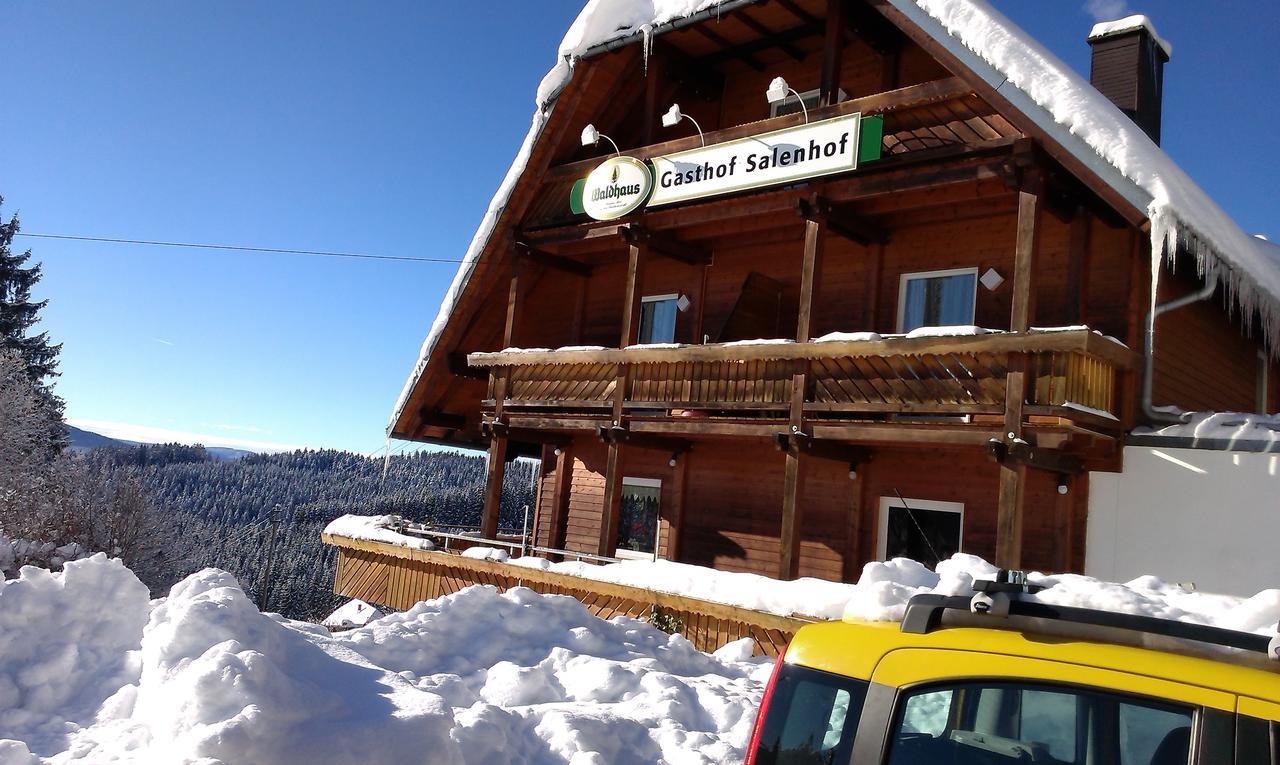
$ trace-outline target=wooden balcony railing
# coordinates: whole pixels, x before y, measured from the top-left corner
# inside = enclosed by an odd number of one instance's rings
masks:
[[[1115,417],[1117,371],[1131,366],[1131,351],[1119,342],[1083,328],[1077,330],[830,342],[708,345],[652,348],[636,346],[620,350],[529,351],[470,354],[469,364],[492,369],[488,405],[492,405],[497,376],[506,375],[505,407],[579,410],[611,407],[618,384],[625,384],[624,407],[631,409],[690,409],[712,411],[788,410],[794,373],[806,374],[805,411],[849,415],[880,413],[919,414],[974,414],[1003,412],[1010,357],[1024,354],[1027,361],[1027,405]]]

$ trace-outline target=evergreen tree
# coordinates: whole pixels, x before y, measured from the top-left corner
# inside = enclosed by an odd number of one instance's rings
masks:
[[[15,255],[11,250],[11,242],[20,229],[18,217],[15,213],[7,223],[0,222],[0,349],[12,349],[19,354],[33,383],[37,386],[43,416],[47,419],[49,432],[53,438],[53,450],[60,451],[65,445],[65,432],[62,421],[63,403],[48,386],[49,378],[56,376],[57,360],[61,345],[51,343],[47,333],[28,334],[39,319],[39,312],[48,301],[31,301],[31,287],[39,281],[41,274],[40,264],[25,266],[31,255],[30,250]]]

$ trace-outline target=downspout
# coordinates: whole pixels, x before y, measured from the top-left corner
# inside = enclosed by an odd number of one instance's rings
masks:
[[[1147,316],[1144,349],[1144,372],[1141,405],[1142,413],[1153,422],[1164,423],[1181,423],[1185,421],[1183,416],[1155,410],[1152,403],[1153,389],[1155,322],[1160,315],[1210,298],[1216,290],[1217,284],[1213,281],[1207,281],[1199,290],[1159,304],[1155,304]]]

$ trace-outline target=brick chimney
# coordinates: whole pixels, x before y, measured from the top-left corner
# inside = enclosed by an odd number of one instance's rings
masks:
[[[1163,66],[1170,59],[1171,46],[1157,34],[1155,28],[1146,16],[1134,15],[1122,19],[1095,24],[1087,39],[1092,49],[1090,83],[1122,110],[1159,145],[1160,137]]]

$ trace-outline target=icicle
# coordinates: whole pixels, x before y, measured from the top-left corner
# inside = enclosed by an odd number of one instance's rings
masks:
[[[644,24],[640,30],[643,36],[642,54],[643,60],[643,72],[647,78],[647,68],[653,45],[653,28],[651,24]]]

